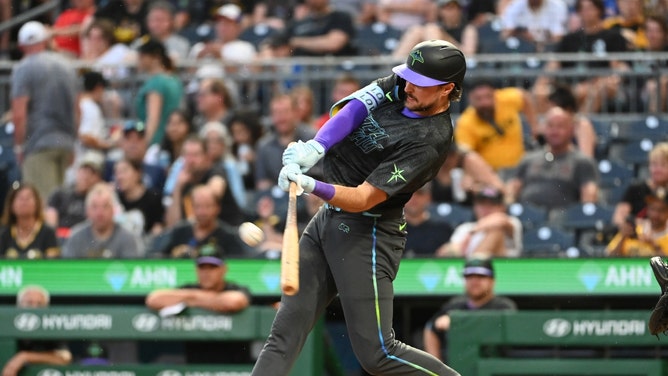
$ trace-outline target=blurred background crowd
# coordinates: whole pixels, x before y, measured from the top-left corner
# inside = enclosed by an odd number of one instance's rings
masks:
[[[74,258],[197,257],[202,246],[215,243],[230,257],[279,257],[286,204],[285,193],[275,186],[284,148],[293,141],[310,139],[329,118],[328,107],[376,78],[390,74],[388,67],[403,60],[416,42],[436,38],[451,41],[465,52],[469,68],[462,102],[452,107],[456,145],[436,178],[416,193],[405,208],[408,236],[405,257],[588,257],[668,255],[668,129],[668,79],[666,61],[668,2],[661,0],[314,0],[258,1],[100,0],[22,1],[2,0],[0,4],[0,68],[4,73],[4,114],[0,139],[0,194],[3,209],[0,258]],[[250,220],[265,231],[265,241],[253,248],[238,240],[237,227]],[[304,225],[322,203],[314,195],[300,198],[298,219]]]

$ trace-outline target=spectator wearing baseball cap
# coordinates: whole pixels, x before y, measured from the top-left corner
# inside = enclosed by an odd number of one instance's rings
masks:
[[[190,307],[199,308],[226,314],[238,312],[247,308],[251,302],[251,294],[248,287],[231,282],[226,279],[229,266],[225,261],[222,249],[215,243],[207,243],[199,248],[195,261],[197,282],[186,284],[174,289],[162,289],[151,292],[146,298],[146,306],[151,309],[156,310],[164,317],[177,314]],[[250,355],[248,343],[242,342],[229,342],[194,341],[185,343],[185,351],[186,363],[197,364],[243,363],[250,361]]]
[[[463,223],[456,227],[449,243],[440,248],[436,253],[441,256],[468,257],[476,256],[495,257],[516,257],[520,255],[522,247],[522,225],[518,219],[507,214],[502,191],[492,187],[485,187],[474,193],[473,210],[477,221]]]
[[[46,26],[36,21],[25,22],[18,32],[18,44],[24,54],[23,59],[13,67],[10,81],[12,121],[15,127],[14,138],[14,151],[20,163],[23,180],[36,186],[43,201],[49,194],[64,183],[66,171],[72,160],[76,138],[75,115],[77,111],[78,80],[72,64],[59,54],[46,49],[51,36]]]
[[[455,297],[444,304],[426,323],[423,332],[424,350],[447,363],[447,355],[448,333],[451,324],[449,313],[454,310],[476,311],[481,310],[516,310],[516,304],[511,300],[505,297],[496,296],[494,292],[495,280],[495,273],[491,258],[473,258],[466,261],[463,269],[464,287],[464,295]]]

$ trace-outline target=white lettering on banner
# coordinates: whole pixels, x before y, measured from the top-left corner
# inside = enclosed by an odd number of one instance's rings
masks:
[[[54,369],[47,368],[38,372],[37,376],[63,376],[63,374],[61,371]]]
[[[135,266],[132,271],[130,282],[131,287],[149,288],[170,287],[175,287],[177,284],[177,269],[171,265],[170,267],[164,266],[157,266],[153,267],[149,266],[143,267]]]
[[[607,271],[604,283],[605,286],[624,287],[652,286],[654,281],[651,268],[640,266],[610,266]]]
[[[463,278],[460,269],[453,266],[447,268],[444,279],[444,286],[463,286]]]
[[[644,320],[577,320],[572,322],[573,334],[575,336],[641,336],[645,335],[645,328],[648,326]]]
[[[133,371],[116,371],[106,370],[94,371],[74,370],[69,371],[65,371],[64,376],[134,376],[137,374]]]
[[[0,268],[0,287],[6,288],[15,287],[22,287],[22,268],[20,267],[4,266]]]
[[[161,326],[163,330],[181,331],[229,331],[233,329],[233,320],[231,317],[221,316],[201,316],[186,317],[177,317],[163,318],[162,321]]]
[[[70,315],[66,314],[46,314],[42,316],[42,328],[45,330],[84,330],[88,331],[97,330],[111,330],[113,321],[112,316],[107,314],[74,314]]]

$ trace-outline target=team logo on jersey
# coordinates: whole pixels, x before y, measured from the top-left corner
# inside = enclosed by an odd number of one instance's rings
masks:
[[[409,55],[412,60],[410,65],[413,66],[415,63],[416,62],[424,63],[424,59],[420,50],[418,50],[411,52],[410,55]]]
[[[397,182],[400,180],[406,182],[406,180],[403,176],[404,169],[399,169],[394,163],[394,170],[391,174],[391,176],[388,180],[387,183],[393,182]]]
[[[390,137],[372,116],[368,116],[359,128],[349,136],[349,139],[366,154],[367,154],[375,150],[383,150],[383,146],[379,142]]]

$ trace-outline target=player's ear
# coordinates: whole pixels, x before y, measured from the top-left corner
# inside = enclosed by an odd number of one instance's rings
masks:
[[[442,85],[443,90],[442,95],[443,93],[444,97],[449,97],[450,93],[454,90],[455,86],[455,84],[453,83],[447,83]]]

